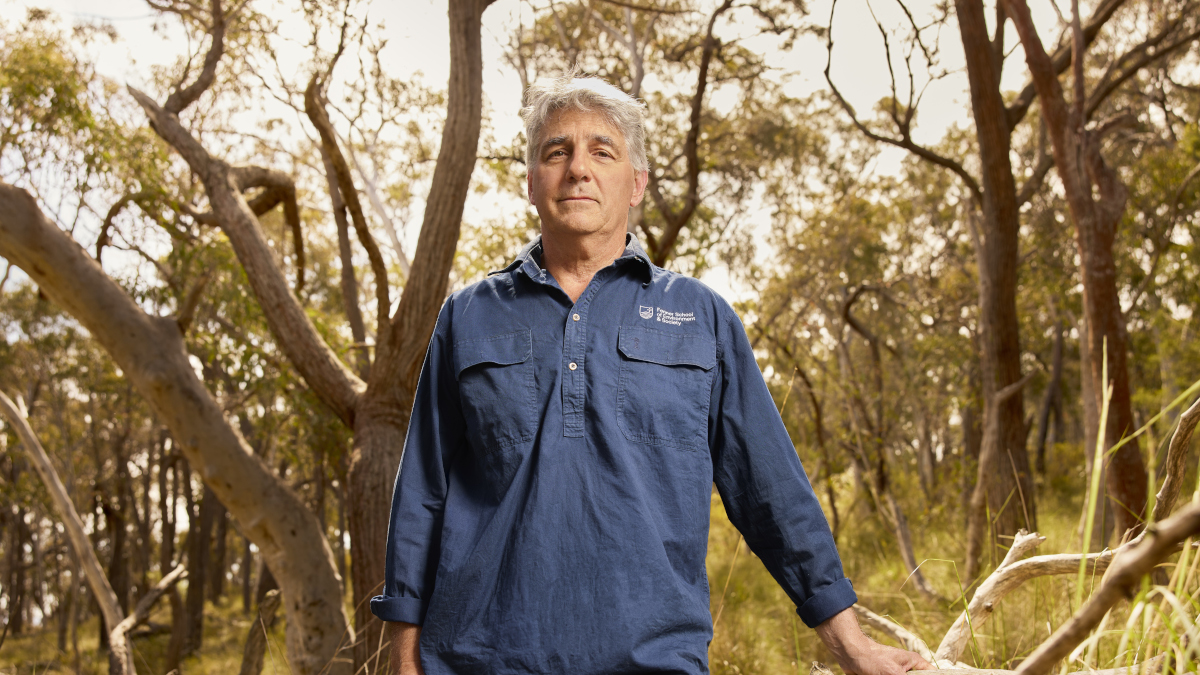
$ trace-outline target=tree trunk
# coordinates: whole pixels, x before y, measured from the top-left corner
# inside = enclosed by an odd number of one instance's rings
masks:
[[[1036,464],[1038,473],[1045,475],[1046,446],[1049,429],[1050,418],[1056,402],[1061,396],[1061,379],[1063,363],[1063,325],[1061,320],[1057,320],[1055,324],[1055,339],[1052,354],[1051,378],[1045,390],[1039,414],[1038,435],[1036,445]]]
[[[178,324],[173,319],[148,316],[65,232],[46,219],[29,193],[0,182],[0,255],[26,272],[41,291],[80,322],[103,347],[146,400],[158,419],[165,421],[184,456],[197,469],[267,558],[274,562],[286,599],[289,663],[296,673],[303,675],[325,672],[337,675],[351,672],[348,664],[333,661],[347,635],[354,634],[345,616],[331,552],[315,518],[298,498],[257,459],[225,418],[222,410],[203,385],[189,361]]]
[[[1088,334],[1088,326],[1086,312],[1080,324],[1080,351],[1081,395],[1084,423],[1085,486],[1090,486],[1094,462],[1094,456],[1099,434],[1099,405],[1095,394],[1094,383],[1090,368],[1091,363]],[[1105,468],[1102,464],[1100,468],[1102,472],[1097,501],[1094,506],[1094,527],[1090,542],[1082,542],[1085,551],[1100,551],[1106,546],[1111,536],[1114,525],[1110,503],[1107,497],[1108,492],[1104,474]],[[1087,515],[1088,497],[1085,489],[1078,530],[1080,541],[1083,537]]]
[[[982,0],[956,0],[955,5],[966,61],[981,164],[982,217],[975,243],[979,273],[983,395],[985,410],[996,392],[1021,380],[1019,323],[1016,306],[1019,259],[1019,207],[1010,156],[1011,131],[1000,85],[1003,46],[993,44],[989,38]],[[986,506],[993,520],[993,543],[1000,544],[999,536],[1014,536],[1019,529],[1036,530],[1036,509],[1032,479],[1026,447],[1023,394],[1020,390],[997,407],[994,430],[998,461],[992,470],[978,473],[986,496]],[[986,423],[983,444],[988,444]]]
[[[206,486],[196,515],[189,514],[188,555],[188,586],[186,594],[186,601],[184,655],[194,654],[201,649],[203,642],[203,625],[205,590],[205,583],[208,577],[211,560],[211,543],[212,531],[217,508],[217,502],[210,488]]]
[[[1074,106],[1069,107],[1049,56],[1044,49],[1024,0],[1006,0],[1022,43],[1052,145],[1055,162],[1075,227],[1084,289],[1084,303],[1088,321],[1090,365],[1095,395],[1099,398],[1109,383],[1112,387],[1104,445],[1110,448],[1135,429],[1128,369],[1126,328],[1120,305],[1113,249],[1117,228],[1125,210],[1128,191],[1100,154],[1101,133],[1087,129],[1082,61],[1085,47],[1077,1],[1073,3],[1072,29],[1075,70]],[[1106,478],[1118,533],[1140,530],[1147,500],[1147,476],[1136,439],[1130,441],[1109,457]]]
[[[268,638],[267,634],[275,622],[276,612],[280,603],[280,598],[278,590],[273,590],[266,595],[260,605],[256,616],[249,629],[243,652],[243,659],[240,668],[239,675],[261,675]]]
[[[23,402],[14,403],[0,391],[0,413],[18,433],[36,471],[49,492],[53,506],[61,520],[72,547],[78,556],[90,585],[103,613],[105,623],[110,631],[115,630],[124,618],[124,614],[83,527],[83,523],[49,458],[29,424]],[[126,641],[109,652],[110,675],[135,675],[132,651]],[[19,602],[14,608],[10,594],[9,623],[21,615],[21,608]],[[22,513],[18,511],[18,528],[24,526]]]
[[[493,0],[454,0],[449,3],[451,59],[447,117],[411,272],[395,316],[391,320],[388,338],[379,345],[367,389],[357,409],[354,424],[354,446],[347,474],[347,492],[352,495],[347,515],[353,554],[351,563],[352,595],[359,637],[354,650],[355,673],[365,668],[368,675],[387,662],[382,623],[370,614],[369,599],[382,588],[391,499],[413,399],[424,355],[449,283],[448,277],[460,232],[463,209],[476,159],[482,108],[481,14]],[[382,660],[374,658],[382,646]]]
[[[228,521],[227,512],[223,505],[216,501],[214,519],[214,527],[209,569],[210,575],[207,584],[207,594],[209,599],[214,605],[219,603],[223,595],[227,569],[226,558],[226,543],[228,532]]]

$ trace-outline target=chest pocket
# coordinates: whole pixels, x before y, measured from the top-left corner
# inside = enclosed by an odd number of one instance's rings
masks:
[[[535,426],[535,385],[532,352],[531,330],[523,330],[484,338],[455,341],[453,349],[453,365],[458,383],[468,439],[477,449],[485,451],[525,442],[533,437]]]
[[[618,348],[622,355],[618,392],[618,424],[625,437],[630,441],[697,450],[707,449],[707,427],[713,372],[716,361],[716,342],[707,336],[678,334],[633,326],[622,326],[619,333]]]

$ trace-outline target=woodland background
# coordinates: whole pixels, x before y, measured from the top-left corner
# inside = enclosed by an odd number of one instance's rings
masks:
[[[388,33],[364,0],[146,0],[161,30],[187,37],[181,60],[145,69],[140,90],[97,74],[94,50],[123,38],[114,24],[31,9],[0,16],[0,390],[13,398],[0,443],[0,673],[96,672],[130,666],[142,673],[383,672],[381,627],[365,606],[381,585],[388,502],[424,350],[443,297],[504,264],[539,228],[524,198],[524,138],[497,132],[498,115],[482,94],[481,22],[488,0],[449,3],[450,52],[449,84],[387,72]],[[1164,518],[1196,488],[1196,462],[1186,454],[1200,377],[1200,126],[1200,8],[1196,0],[1106,0],[1029,8],[1024,0],[959,0],[915,7],[891,0],[854,8],[789,0],[531,0],[502,37],[504,64],[525,84],[577,65],[648,103],[651,170],[647,202],[631,213],[631,227],[658,265],[711,280],[732,295],[865,608],[891,619],[867,629],[885,641],[901,626],[934,645],[1006,554],[1029,551],[1022,529],[1046,535],[1043,553],[1103,551]],[[708,564],[715,629],[710,655],[713,673],[805,673],[811,661],[831,659],[727,521],[715,492]],[[1138,584],[1067,661],[1073,671],[1172,655],[1179,672],[1195,661],[1197,569],[1187,550]],[[1018,668],[1098,587],[1105,553],[1050,574],[1042,573],[969,623],[970,635],[937,658],[979,667]],[[100,598],[18,430],[23,418],[44,447],[112,593]],[[846,32],[880,41],[888,85],[866,108],[836,45]],[[963,86],[961,118],[936,139],[917,131],[925,88],[956,78]],[[110,631],[133,614],[127,665],[109,653]],[[817,45],[826,62],[787,59],[798,44]],[[801,96],[790,83],[823,72],[822,85]],[[961,45],[963,63],[943,61],[942,45]],[[138,614],[147,592],[164,599]]]

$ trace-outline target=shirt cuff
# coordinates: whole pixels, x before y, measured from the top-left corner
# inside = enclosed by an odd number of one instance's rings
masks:
[[[373,614],[380,619],[389,622],[402,622],[419,625],[423,623],[425,611],[424,603],[421,599],[408,597],[389,597],[380,595],[372,598],[370,604],[370,608]]]
[[[857,602],[857,596],[849,579],[843,578],[838,581],[820,590],[797,609],[798,615],[809,628],[814,628]]]

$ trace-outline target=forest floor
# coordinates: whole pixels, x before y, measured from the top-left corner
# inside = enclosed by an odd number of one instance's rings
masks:
[[[861,604],[909,629],[935,648],[961,609],[963,591],[959,577],[965,536],[958,477],[944,476],[937,499],[926,500],[917,485],[892,486],[904,500],[923,572],[945,600],[938,603],[921,597],[909,582],[891,536],[864,504],[839,503],[842,520],[838,543],[847,576],[854,580]],[[804,626],[787,597],[730,524],[714,490],[707,564],[715,629],[710,649],[710,668],[715,675],[807,673],[813,660],[835,665],[813,631]],[[1011,667],[1072,613],[1075,578],[1049,577],[1033,581],[1007,598],[963,654],[963,660],[981,667]],[[1047,539],[1037,554],[1078,551],[1078,526],[1083,494],[1081,449],[1058,445],[1050,456],[1047,478],[1038,477],[1038,528]],[[231,595],[222,604],[206,606],[203,648],[199,656],[184,660],[183,675],[214,675],[238,672],[251,617],[243,612],[241,601]],[[33,675],[74,671],[75,658],[69,643],[66,653],[57,649],[57,632],[54,628],[7,638],[0,650],[0,675]],[[95,616],[79,626],[79,674],[100,675],[108,670],[105,657],[97,653],[98,624]],[[164,632],[133,640],[140,674],[162,675],[169,634]],[[289,673],[284,657],[283,616],[271,631],[263,675]],[[151,623],[170,625],[168,603],[159,602]],[[853,492],[848,473],[837,491],[848,498]]]

